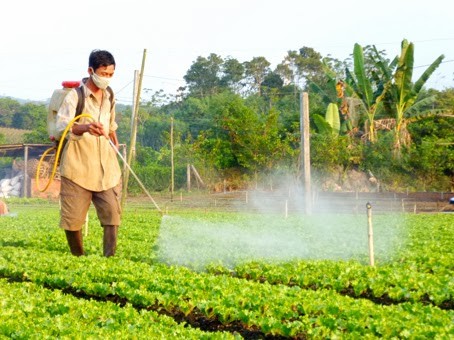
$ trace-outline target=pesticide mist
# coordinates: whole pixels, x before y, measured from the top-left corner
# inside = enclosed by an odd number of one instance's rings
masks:
[[[344,214],[324,212],[307,215],[298,211],[284,215],[277,207],[282,207],[281,201],[272,202],[268,196],[265,202],[257,197],[250,197],[248,204],[253,212],[225,212],[192,214],[188,216],[165,216],[162,220],[157,245],[157,258],[162,262],[173,265],[181,265],[196,269],[202,269],[208,265],[218,264],[231,268],[239,263],[251,261],[264,261],[279,262],[303,259],[357,260],[368,264],[368,225],[365,209],[363,214],[349,212]],[[373,219],[375,251],[376,257],[382,261],[386,261],[392,257],[394,251],[402,242],[399,225],[404,221],[399,214],[380,214]]]

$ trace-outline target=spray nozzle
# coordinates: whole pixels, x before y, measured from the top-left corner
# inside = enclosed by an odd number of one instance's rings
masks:
[[[367,202],[366,207],[367,209],[371,209],[372,207],[372,206],[370,202]]]

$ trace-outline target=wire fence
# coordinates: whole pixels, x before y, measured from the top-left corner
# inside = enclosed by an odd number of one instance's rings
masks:
[[[275,213],[287,215],[308,212],[306,204],[310,203],[310,213],[365,213],[367,203],[372,205],[374,212],[380,213],[399,212],[413,213],[434,212],[454,212],[454,204],[450,204],[450,199],[454,196],[453,192],[419,192],[399,193],[389,192],[377,193],[355,192],[315,192],[312,196],[310,202],[306,202],[305,198],[297,192],[243,191],[233,191],[224,193],[200,193],[194,194],[181,192],[170,199],[169,195],[161,194],[154,197],[156,202],[164,212],[169,213],[173,211],[196,210],[214,210],[230,212],[259,213]],[[128,207],[153,208],[152,203],[142,197],[128,198]]]

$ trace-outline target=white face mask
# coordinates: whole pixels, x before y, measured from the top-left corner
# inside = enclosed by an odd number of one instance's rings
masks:
[[[109,86],[110,82],[111,79],[109,78],[100,76],[93,72],[91,76],[92,79],[95,85],[99,88],[104,90]]]

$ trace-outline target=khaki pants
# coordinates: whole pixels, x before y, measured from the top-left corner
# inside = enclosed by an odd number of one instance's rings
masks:
[[[98,217],[102,226],[119,226],[121,221],[120,193],[119,186],[100,192],[95,192],[85,189],[64,177],[61,177],[61,188],[60,192],[61,208],[61,214],[60,227],[66,230],[76,231],[81,229],[85,223],[86,215],[92,201],[97,211]]]

